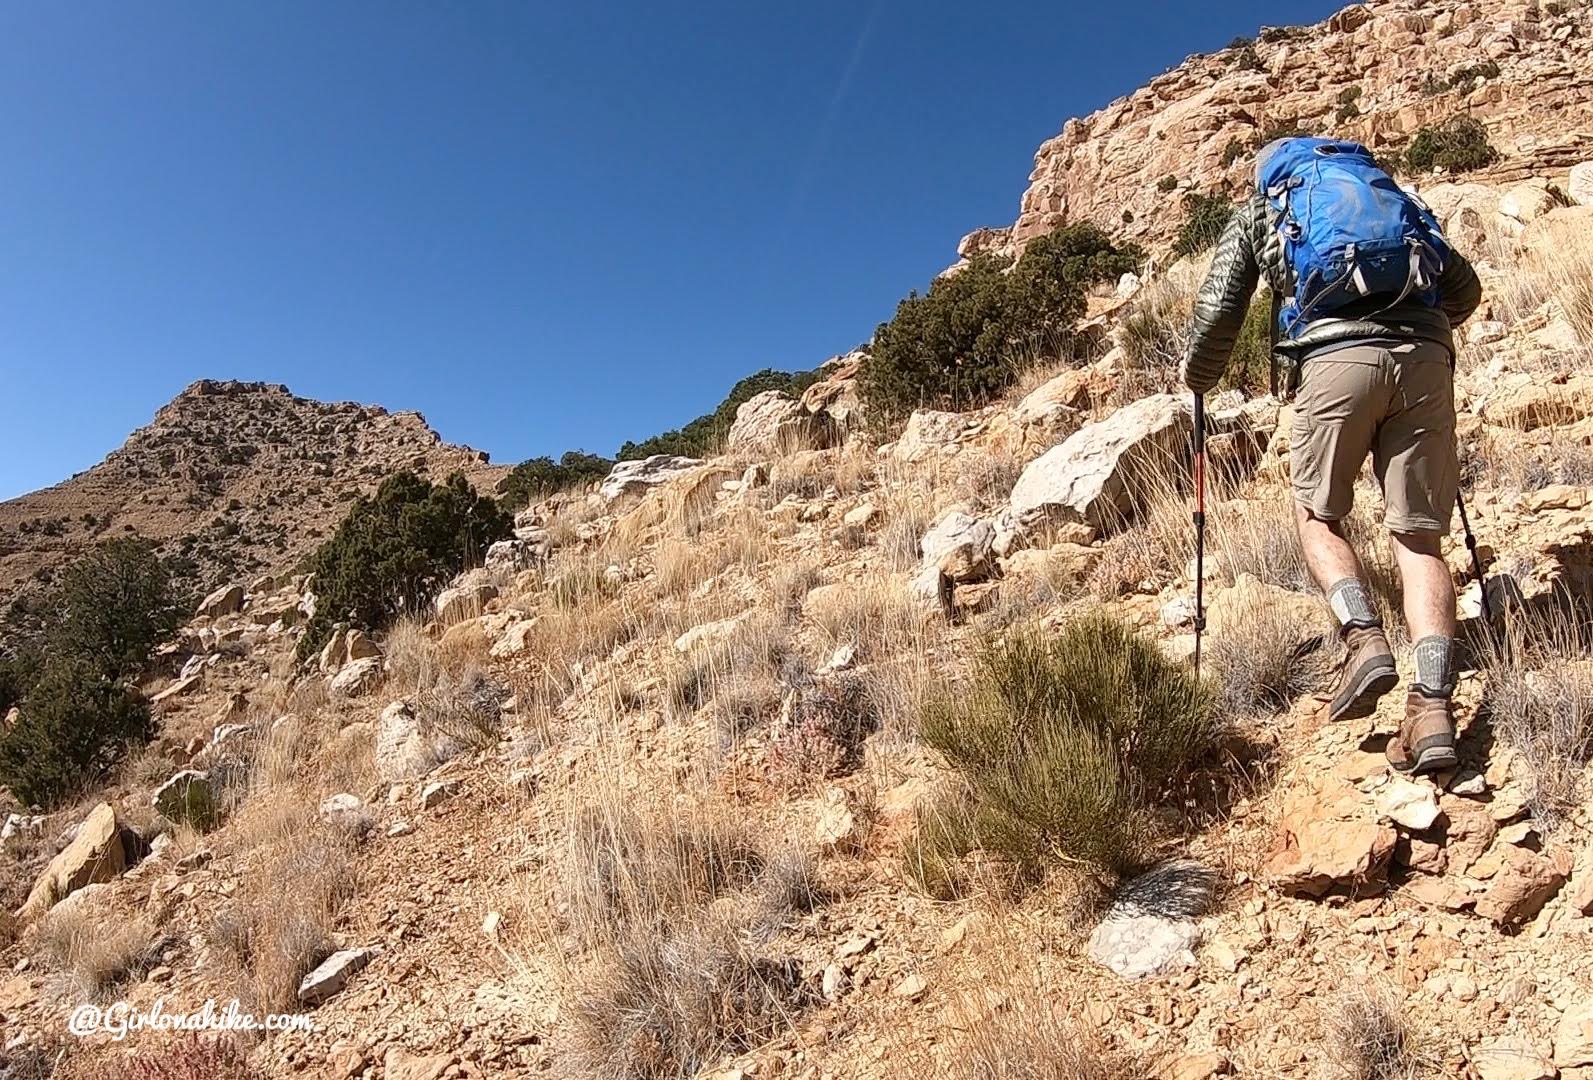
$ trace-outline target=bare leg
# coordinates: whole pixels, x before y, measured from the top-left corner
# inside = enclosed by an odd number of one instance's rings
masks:
[[[1314,518],[1306,507],[1296,505],[1297,526],[1307,568],[1320,589],[1325,593],[1338,582],[1351,578],[1365,583],[1365,578],[1355,552],[1344,536],[1341,523]]]
[[[1326,706],[1330,721],[1363,718],[1374,713],[1379,699],[1399,682],[1395,661],[1381,625],[1376,621],[1360,563],[1339,522],[1317,519],[1307,510],[1297,506],[1297,525],[1308,570],[1328,599],[1340,624],[1345,649],[1338,681]]]
[[[1440,536],[1429,533],[1394,533],[1394,551],[1402,585],[1404,612],[1411,639],[1417,641],[1430,636],[1453,638],[1456,631],[1456,596],[1450,569],[1441,555]]]

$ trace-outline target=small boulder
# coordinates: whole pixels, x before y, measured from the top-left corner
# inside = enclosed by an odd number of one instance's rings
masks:
[[[419,798],[419,805],[422,810],[430,810],[457,794],[462,783],[456,779],[446,779],[432,782],[426,785],[421,792]]]
[[[1470,1060],[1480,1080],[1556,1080],[1557,1070],[1541,1049],[1518,1037],[1509,1036],[1483,1042],[1470,1053]]]
[[[645,458],[617,462],[599,488],[599,493],[604,500],[612,501],[626,495],[639,494],[692,470],[703,463],[698,459],[674,455],[655,455]]]
[[[975,518],[959,510],[954,510],[944,516],[922,538],[919,545],[924,565],[935,567],[955,582],[977,581],[987,577],[994,569],[993,543],[995,531],[989,523]]]
[[[1554,1036],[1554,1064],[1561,1068],[1584,1067],[1593,1066],[1593,1000],[1584,1000],[1575,1004],[1565,1012],[1556,1028]]]
[[[1502,844],[1494,849],[1500,853],[1500,864],[1475,904],[1477,913],[1503,926],[1517,925],[1533,918],[1560,889],[1567,877],[1566,870],[1552,857],[1510,844]]]
[[[418,719],[407,701],[397,701],[390,704],[381,714],[376,726],[375,761],[378,774],[384,781],[391,782],[416,778],[430,769],[434,763],[434,757],[422,733]]]
[[[1171,973],[1196,966],[1194,951],[1201,938],[1201,932],[1195,921],[1184,919],[1169,919],[1154,915],[1109,914],[1090,936],[1087,951],[1093,960],[1129,980]]]
[[[331,680],[330,688],[333,693],[348,697],[358,697],[369,693],[380,683],[383,673],[383,660],[378,656],[352,661],[345,664]]]
[[[323,800],[317,809],[320,819],[334,829],[356,836],[361,836],[371,831],[375,825],[374,819],[358,797],[350,793],[337,793]]]
[[[156,789],[152,798],[153,807],[168,820],[203,830],[214,826],[220,815],[220,807],[208,770],[185,769],[176,773]]]
[[[371,658],[380,658],[382,653],[379,647],[361,630],[354,629],[347,632],[345,648],[347,662]]]
[[[726,640],[736,632],[746,616],[742,615],[695,626],[682,633],[674,642],[674,649],[683,655]]]
[[[333,953],[302,979],[298,989],[298,1001],[312,1006],[322,1004],[343,990],[355,975],[369,964],[373,954],[370,949],[347,949]]]
[[[1440,811],[1436,790],[1429,784],[1394,775],[1376,794],[1376,806],[1379,813],[1404,828],[1419,832],[1430,828],[1438,818]]]
[[[1102,421],[1085,426],[1026,466],[1012,492],[1009,514],[1018,529],[1031,529],[1047,522],[1081,521],[1103,531],[1119,527],[1135,508],[1136,493],[1145,480],[1182,453],[1192,434],[1192,417],[1188,401],[1181,395],[1163,394],[1151,396],[1119,409]]]
[[[317,667],[323,674],[332,674],[338,671],[347,660],[347,642],[349,631],[341,626],[334,629],[319,653]]]
[[[1571,167],[1567,193],[1570,201],[1577,206],[1593,207],[1593,161],[1585,161]]]
[[[498,596],[498,587],[486,581],[444,589],[436,598],[435,609],[439,625],[449,627],[468,619],[480,616],[486,604]]]
[[[833,432],[827,416],[810,412],[798,401],[780,390],[771,390],[755,395],[740,405],[726,438],[727,448],[733,452],[754,455],[781,455],[798,450],[825,448],[833,442]]]
[[[1377,817],[1370,800],[1341,778],[1324,773],[1308,777],[1284,802],[1276,846],[1265,867],[1269,876],[1283,892],[1321,897],[1335,887],[1344,887],[1353,892],[1381,892],[1388,865],[1398,841],[1398,832]]]
[[[52,861],[36,881],[19,914],[25,921],[41,915],[67,896],[89,884],[107,882],[121,874],[129,864],[128,845],[123,835],[124,830],[110,803],[100,803],[78,827],[72,840]]]
[[[217,589],[208,595],[201,601],[196,610],[196,616],[215,618],[240,612],[243,608],[246,594],[244,587],[238,584],[232,584]]]

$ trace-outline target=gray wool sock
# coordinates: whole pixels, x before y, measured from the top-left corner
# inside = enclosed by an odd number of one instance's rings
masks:
[[[1416,670],[1415,689],[1430,697],[1446,697],[1454,690],[1453,661],[1453,639],[1444,636],[1430,635],[1419,639],[1414,645],[1414,653]]]
[[[1345,578],[1332,585],[1327,592],[1327,601],[1341,625],[1369,626],[1378,624],[1379,620],[1364,585],[1356,578]]]

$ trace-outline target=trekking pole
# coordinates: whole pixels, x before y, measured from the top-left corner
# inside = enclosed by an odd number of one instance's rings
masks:
[[[1193,479],[1195,492],[1195,506],[1193,517],[1196,535],[1196,556],[1194,629],[1195,633],[1194,660],[1195,673],[1199,675],[1201,654],[1201,637],[1205,627],[1205,616],[1203,604],[1203,572],[1205,525],[1205,468],[1206,464],[1204,395],[1197,392],[1194,396],[1194,413]]]
[[[1485,619],[1491,620],[1492,612],[1486,589],[1486,581],[1478,550],[1476,538],[1470,524],[1463,497],[1457,488],[1457,506],[1463,530],[1465,544],[1470,554],[1473,571],[1479,586],[1482,613]]]

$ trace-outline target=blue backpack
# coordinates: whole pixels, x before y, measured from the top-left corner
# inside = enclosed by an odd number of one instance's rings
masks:
[[[1363,145],[1348,141],[1302,137],[1283,140],[1258,168],[1257,182],[1269,205],[1269,221],[1278,232],[1289,273],[1288,287],[1280,298],[1277,321],[1279,339],[1289,341],[1312,320],[1368,297],[1388,297],[1385,311],[1414,296],[1430,307],[1439,304],[1436,283],[1452,253],[1433,214],[1419,200],[1400,189]]]

